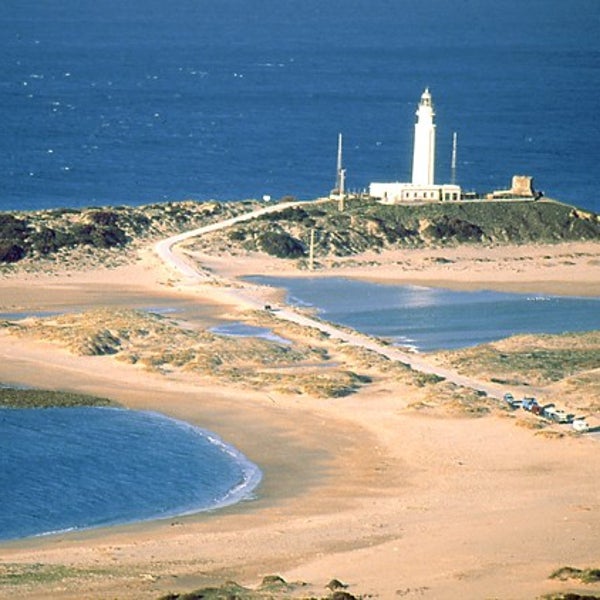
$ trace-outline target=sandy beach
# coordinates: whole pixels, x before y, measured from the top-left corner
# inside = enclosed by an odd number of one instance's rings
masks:
[[[307,582],[297,597],[326,596],[326,584],[334,577],[348,584],[350,593],[378,598],[480,598],[527,599],[554,592],[600,593],[600,585],[548,579],[551,573],[564,566],[600,567],[600,466],[597,441],[583,436],[545,436],[515,424],[515,418],[500,411],[479,419],[451,414],[423,414],[408,410],[416,389],[386,377],[347,397],[325,399],[218,385],[190,375],[168,377],[101,356],[76,356],[50,342],[18,338],[0,330],[0,382],[85,392],[105,396],[131,408],[156,410],[216,432],[262,468],[265,479],[252,499],[213,513],[0,544],[0,567],[36,565],[65,566],[68,577],[0,585],[0,598],[152,598],[231,580],[253,587],[266,575],[279,574],[287,580]],[[187,253],[203,270],[200,278],[183,277],[166,267],[148,246],[129,266],[85,272],[14,273],[0,279],[0,312],[67,311],[97,307],[179,307],[193,325],[203,327],[244,314],[253,305],[282,301],[282,294],[239,283],[235,278],[251,274],[346,276],[393,283],[415,283],[460,289],[480,288],[575,295],[600,296],[600,244],[591,242],[558,245],[401,251],[325,261],[314,271],[297,271],[294,263],[256,255],[220,257]]]
[[[378,253],[370,252],[357,256],[317,259],[314,271],[298,270],[295,261],[265,259],[264,255],[244,255],[225,258],[202,254],[197,255],[197,259],[207,268],[230,278],[253,274],[288,276],[343,276],[385,283],[427,285],[459,290],[489,289],[498,291],[544,293],[561,295],[600,296],[600,244],[592,242],[575,242],[554,245],[490,246],[465,245],[454,248],[403,249]]]

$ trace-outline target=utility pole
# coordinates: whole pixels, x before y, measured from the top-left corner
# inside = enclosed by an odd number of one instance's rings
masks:
[[[341,172],[343,168],[342,150],[343,138],[342,133],[339,133],[338,136],[337,163],[336,174],[336,189],[340,194],[341,192],[342,183],[341,178]]]
[[[314,270],[314,229],[313,227],[310,231],[309,257],[309,270]]]

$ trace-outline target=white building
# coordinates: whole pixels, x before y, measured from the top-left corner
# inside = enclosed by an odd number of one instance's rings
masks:
[[[391,204],[408,202],[439,201],[456,201],[461,199],[461,190],[460,186],[450,184],[434,185],[419,185],[410,183],[396,182],[389,183],[371,183],[369,187],[369,195],[374,198],[380,199],[382,203]]]
[[[428,88],[422,94],[416,114],[412,175],[412,182],[371,183],[369,187],[370,196],[380,199],[384,203],[390,204],[410,202],[461,200],[461,190],[459,186],[452,184],[439,185],[434,183],[435,175],[435,141],[436,127],[434,123],[435,114],[431,95]]]

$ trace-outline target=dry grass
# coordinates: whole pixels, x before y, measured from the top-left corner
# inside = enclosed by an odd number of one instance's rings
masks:
[[[450,367],[462,373],[509,386],[545,387],[545,398],[549,401],[556,401],[582,410],[597,411],[600,407],[600,331],[556,335],[521,335],[467,349],[436,353],[435,358],[436,362]]]
[[[474,390],[455,385],[441,380],[431,380],[424,387],[418,400],[412,402],[408,405],[409,409],[436,415],[442,415],[458,417],[469,417],[478,418],[486,416],[498,409],[498,404],[486,397],[479,394]]]
[[[350,394],[371,381],[368,375],[355,373],[346,361],[332,360],[323,344],[312,344],[313,336],[309,334],[308,343],[296,340],[292,345],[255,338],[236,338],[219,335],[203,330],[190,329],[171,319],[147,312],[124,309],[98,309],[86,312],[66,314],[54,317],[29,319],[18,323],[5,322],[3,326],[13,334],[53,342],[79,356],[104,356],[139,366],[147,370],[165,374],[185,373],[226,382],[231,385],[321,397],[334,397]]]
[[[570,406],[577,410],[581,411],[600,412],[600,368],[569,377],[548,387],[547,390],[549,400],[557,401],[567,398]]]
[[[422,374],[401,363],[392,361],[372,351],[355,347],[330,338],[317,330],[278,320],[262,312],[249,313],[247,322],[272,328],[273,332],[292,343],[286,344],[263,339],[230,337],[188,327],[170,318],[146,312],[126,309],[103,308],[90,311],[0,324],[13,334],[52,342],[78,356],[99,356],[128,363],[149,371],[169,376],[183,375],[242,388],[298,395],[313,398],[329,398],[345,396],[371,385],[384,385],[391,380],[408,388],[415,408],[419,402],[453,414],[479,416],[487,414],[490,409],[489,402],[472,391],[457,388],[437,377]]]

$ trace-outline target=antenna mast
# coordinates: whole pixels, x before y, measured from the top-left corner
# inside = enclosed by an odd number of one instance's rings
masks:
[[[343,159],[342,155],[343,151],[343,138],[342,133],[338,133],[338,140],[337,162],[336,183],[336,190],[339,200],[339,211],[344,211],[345,181],[346,169],[343,168]]]
[[[343,174],[342,176],[343,164],[342,156],[343,148],[343,138],[342,133],[339,133],[338,136],[337,165],[336,176],[336,189],[339,193],[343,193],[342,186],[343,188]]]
[[[451,184],[454,185],[456,184],[456,180],[457,158],[457,132],[454,132],[453,135],[452,153],[451,164]]]

